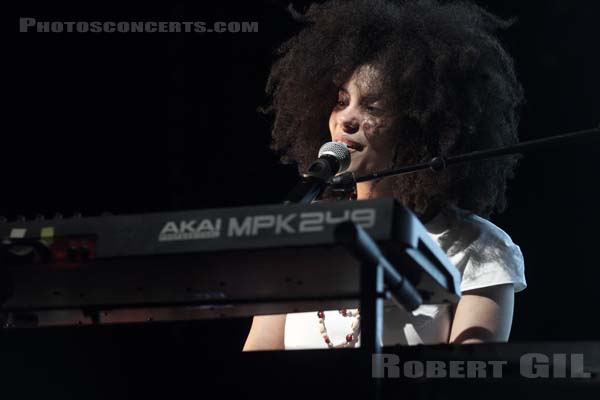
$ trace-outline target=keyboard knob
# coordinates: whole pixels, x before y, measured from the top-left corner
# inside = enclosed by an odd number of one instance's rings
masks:
[[[68,261],[73,262],[75,262],[77,259],[78,253],[78,249],[75,247],[72,246],[67,249],[67,253]]]
[[[87,246],[83,246],[79,249],[79,253],[81,260],[86,261],[88,260],[90,255],[90,251],[88,247]]]

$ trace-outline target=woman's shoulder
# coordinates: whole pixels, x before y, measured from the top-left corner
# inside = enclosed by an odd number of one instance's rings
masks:
[[[457,208],[442,210],[432,225],[426,225],[427,229],[431,226],[438,235],[460,242],[465,247],[485,244],[487,246],[498,246],[511,247],[515,245],[510,235],[501,228],[489,220],[469,211]]]
[[[462,291],[502,283],[513,283],[516,291],[522,291],[526,286],[524,271],[524,260],[520,247],[514,243],[509,234],[489,220],[468,211],[457,209],[445,213],[441,218],[445,221],[446,229],[438,234],[438,242],[443,249],[463,274],[461,286]]]

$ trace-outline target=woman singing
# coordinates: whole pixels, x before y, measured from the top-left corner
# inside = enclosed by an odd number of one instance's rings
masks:
[[[352,160],[349,170],[361,175],[394,167],[429,161],[436,156],[444,157],[516,143],[520,108],[523,101],[522,88],[516,78],[512,60],[493,34],[511,24],[470,3],[429,0],[388,1],[380,0],[333,1],[311,6],[304,16],[292,11],[305,25],[302,31],[280,47],[279,56],[272,68],[266,90],[272,101],[265,111],[274,115],[272,148],[280,154],[284,163],[297,163],[299,171],[305,171],[321,144],[331,140],[345,142],[351,150]],[[513,316],[514,294],[526,288],[523,256],[509,236],[486,218],[505,209],[507,180],[512,177],[517,161],[513,156],[452,166],[441,172],[426,171],[357,184],[352,198],[359,200],[393,196],[414,212],[460,272],[462,297],[456,305],[423,305],[413,312],[385,306],[382,345],[407,344],[502,342],[508,340]],[[360,314],[358,310],[316,310],[311,312],[282,315],[255,316],[243,350],[296,349],[352,347],[360,346]]]

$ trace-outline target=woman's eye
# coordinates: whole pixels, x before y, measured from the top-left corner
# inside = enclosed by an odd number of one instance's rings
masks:
[[[337,105],[336,103],[337,107],[344,107],[346,105],[345,101],[341,100],[338,100]]]
[[[369,106],[367,107],[366,108],[367,112],[374,114],[378,114],[382,112],[382,110],[378,108],[370,106]]]

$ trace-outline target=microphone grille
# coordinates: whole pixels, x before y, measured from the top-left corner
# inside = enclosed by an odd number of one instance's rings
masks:
[[[330,155],[334,157],[338,160],[340,167],[338,173],[344,172],[350,165],[351,160],[351,156],[350,152],[345,144],[341,142],[327,142],[319,148],[318,156],[319,158],[324,155]]]

